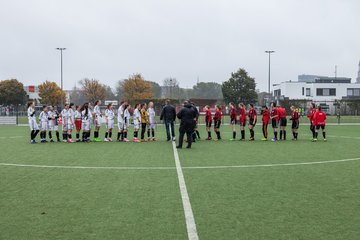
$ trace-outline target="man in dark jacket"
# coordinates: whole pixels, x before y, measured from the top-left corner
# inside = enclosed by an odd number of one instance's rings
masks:
[[[167,141],[170,141],[172,136],[172,140],[175,141],[174,120],[175,122],[176,116],[176,111],[174,106],[170,105],[170,101],[168,100],[166,100],[166,104],[162,110],[160,117],[160,120],[163,120],[166,127]],[[171,129],[171,138],[170,135],[170,127]]]
[[[184,135],[186,132],[188,144],[186,148],[191,148],[192,142],[192,133],[194,132],[195,122],[196,113],[193,108],[193,106],[186,101],[185,100],[184,105],[184,106],[177,115],[181,122],[180,123],[179,133],[180,133],[179,139],[179,143],[177,147],[178,148],[182,148],[183,141]]]
[[[195,110],[195,121],[194,132],[192,134],[192,138],[193,144],[196,140],[196,138],[200,139],[200,135],[198,130],[197,129],[198,120],[199,116],[199,112],[195,105],[195,103],[191,102],[188,103],[192,105],[194,112]]]

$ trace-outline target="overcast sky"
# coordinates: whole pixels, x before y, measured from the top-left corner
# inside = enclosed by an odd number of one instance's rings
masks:
[[[272,82],[276,83],[288,80],[297,80],[298,74],[334,75],[335,64],[338,66],[338,76],[352,77],[355,82],[360,56],[360,0],[222,0],[97,0],[0,0],[0,79],[16,78],[26,85],[40,83],[46,80],[56,81],[60,86],[60,54],[55,47],[66,47],[64,54],[64,89],[71,89],[77,81],[85,77],[98,79],[105,84],[115,87],[117,81],[125,78],[134,73],[142,73],[146,79],[160,83],[167,77],[176,77],[182,87],[191,87],[196,83],[198,76],[200,81],[212,81],[221,83],[229,78],[231,72],[244,67],[256,81],[258,89],[267,90],[268,58],[264,50],[276,50],[272,57]]]

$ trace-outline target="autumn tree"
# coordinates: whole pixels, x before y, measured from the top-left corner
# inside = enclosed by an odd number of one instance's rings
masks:
[[[15,79],[9,79],[11,80],[6,80],[0,81],[0,105],[12,105],[23,104],[26,102],[27,96],[22,83]]]
[[[65,103],[66,96],[64,91],[62,91],[60,87],[54,82],[53,82],[46,80],[46,81],[39,85],[39,95],[41,98],[40,102],[43,104],[48,104],[56,106]]]
[[[93,103],[94,102],[98,100],[100,100],[104,101],[106,97],[106,89],[104,85],[99,82],[99,80],[95,79],[90,79],[86,78],[84,79],[79,81],[80,86],[81,84],[81,89],[84,96],[86,100]]]
[[[225,102],[229,102],[240,103],[240,102],[247,103],[252,103],[256,102],[257,98],[257,94],[255,88],[256,86],[255,79],[249,76],[247,72],[243,69],[239,69],[237,72],[231,73],[231,78],[227,81],[223,82],[222,89],[223,95]]]
[[[147,81],[145,81],[141,74],[133,74],[133,75],[123,81],[121,85],[124,93],[124,98],[130,101],[144,99],[150,99],[154,97],[152,90],[152,84]]]

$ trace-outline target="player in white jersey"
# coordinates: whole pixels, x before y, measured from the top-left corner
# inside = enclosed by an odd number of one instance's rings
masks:
[[[148,113],[149,123],[147,131],[148,139],[148,141],[155,141],[155,128],[156,124],[155,115],[154,104],[153,102],[149,102],[147,111]],[[152,137],[150,139],[150,132],[151,130],[151,135]]]
[[[73,118],[73,111],[70,107],[69,104],[65,104],[64,108],[61,113],[62,119],[63,137],[63,141],[66,142],[73,143],[73,142],[71,134],[73,127],[74,123]]]
[[[40,135],[41,141],[42,143],[46,143],[46,132],[48,129],[48,125],[49,119],[47,106],[45,105],[42,107],[42,111],[39,116],[40,126]]]
[[[27,107],[28,110],[27,111],[28,121],[31,132],[30,138],[31,136],[31,142],[32,144],[36,143],[35,139],[38,133],[39,133],[39,129],[38,125],[36,121],[36,117],[35,106],[34,102],[30,101],[32,102],[28,102]]]
[[[88,104],[88,112],[90,113],[89,115],[90,119],[89,132],[88,136],[89,134],[89,140],[91,136],[91,130],[93,123],[93,121],[95,114],[93,110],[93,108],[90,102],[86,104]]]
[[[85,103],[80,110],[81,111],[82,123],[82,131],[83,129],[82,140],[84,142],[90,142],[90,132],[91,128],[92,114],[89,108],[89,104],[87,103]]]
[[[50,142],[53,142],[52,135],[52,131],[55,131],[58,143],[59,142],[60,142],[58,127],[58,122],[59,114],[56,110],[54,106],[49,106],[48,117],[49,115],[49,120],[48,124],[49,134]]]
[[[131,106],[129,104],[125,104],[127,105],[124,105],[124,116],[123,133],[123,137],[122,141],[125,142],[129,142],[129,140],[127,138],[127,134],[130,123],[130,119],[131,115],[130,114],[130,110]]]
[[[140,104],[136,104],[134,109],[133,116],[134,132],[133,142],[139,142],[138,137],[138,132],[140,128],[141,119],[140,108],[141,107]]]
[[[117,141],[122,141],[123,137],[123,133],[124,117],[124,105],[127,104],[125,101],[121,101],[123,102],[120,102],[120,106],[119,106],[117,115],[118,125],[118,130]]]
[[[95,103],[94,109],[95,121],[94,140],[92,141],[96,142],[100,142],[102,140],[99,137],[99,132],[101,124],[102,119],[102,115],[100,109],[101,101],[99,100],[98,99]]]
[[[72,137],[72,133],[73,129],[75,129],[76,128],[75,123],[76,108],[74,104],[75,103],[70,103],[69,108],[70,113],[72,118],[72,128],[68,130],[70,130],[70,134],[69,138],[73,143]]]
[[[75,126],[76,132],[76,142],[80,142],[81,141],[80,138],[80,133],[82,126],[81,127],[82,123],[82,118],[80,108],[81,110],[81,106],[78,105],[75,107],[76,109],[74,113]]]
[[[107,128],[105,135],[104,141],[107,142],[112,142],[112,130],[114,127],[114,122],[115,114],[113,110],[113,107],[111,103],[110,102],[107,106],[107,108],[105,111],[105,120],[106,130]]]

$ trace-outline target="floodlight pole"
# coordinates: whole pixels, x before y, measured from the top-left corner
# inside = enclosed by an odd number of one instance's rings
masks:
[[[275,52],[276,51],[269,50],[264,52],[267,53],[269,56],[269,61],[268,76],[268,93],[271,94],[270,90],[271,76],[271,54]]]
[[[60,51],[60,68],[61,74],[60,72],[61,76],[61,91],[65,90],[64,89],[63,80],[63,64],[62,55],[62,51],[66,50],[66,48],[57,48],[55,49]]]

